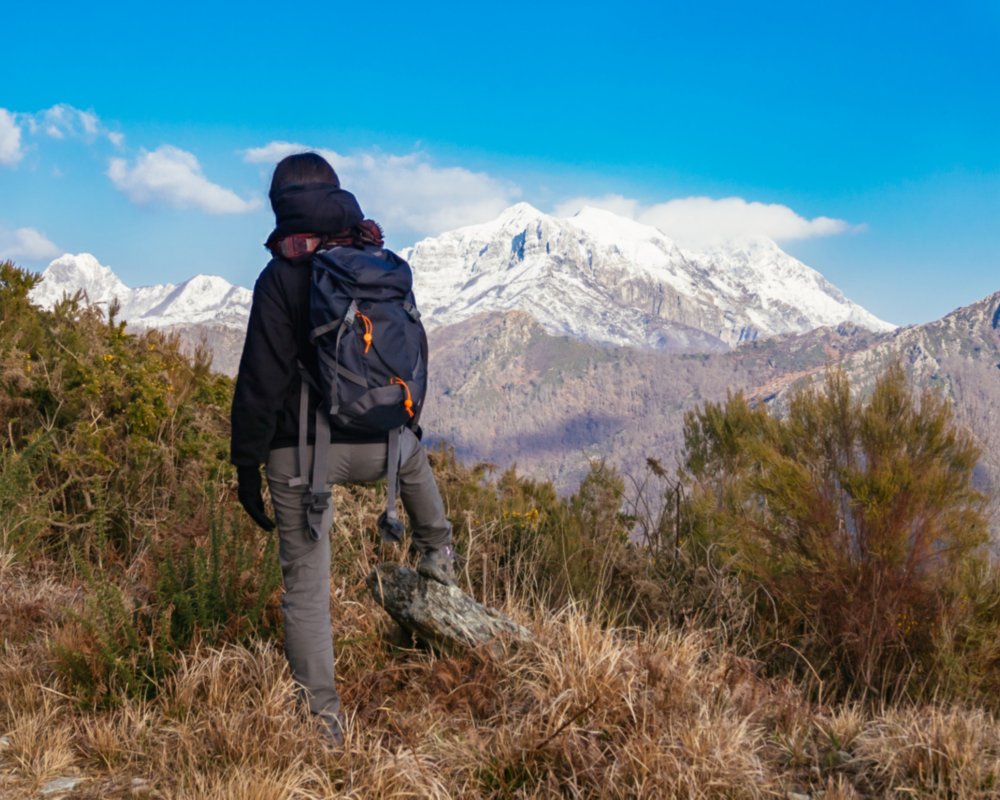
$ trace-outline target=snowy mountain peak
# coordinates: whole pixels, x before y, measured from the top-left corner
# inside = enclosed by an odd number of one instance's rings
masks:
[[[545,216],[544,213],[529,203],[523,201],[510,206],[501,213],[498,218],[500,220],[511,220]]]
[[[63,297],[82,289],[91,304],[105,304],[116,298],[120,304],[119,319],[140,327],[168,327],[180,325],[211,324],[241,329],[245,328],[252,296],[250,290],[235,286],[219,276],[198,275],[177,286],[168,284],[131,288],[122,282],[109,267],[102,265],[93,255],[84,253],[79,255],[66,254],[53,261],[42,274],[42,278],[31,294],[31,300],[42,307],[50,308]]]
[[[602,209],[587,207],[566,220],[547,215],[526,203],[518,203],[490,222],[427,238],[401,254],[413,265],[417,295],[428,326],[451,324],[480,312],[527,311],[551,333],[570,335],[596,342],[668,349],[716,349],[748,339],[804,331],[848,321],[876,331],[893,328],[850,301],[818,273],[785,253],[771,240],[761,237],[700,252],[683,251],[660,230]]]
[[[669,350],[705,352],[727,348],[745,340],[850,323],[878,332],[893,328],[850,300],[814,270],[783,252],[771,239],[758,237],[698,251],[683,250],[658,229],[598,208],[585,208],[567,220],[546,214],[527,203],[517,203],[488,223],[464,227],[420,242],[400,253],[413,266],[415,293],[429,328],[459,322],[481,312],[525,311],[551,333],[602,343]],[[90,254],[66,255],[52,262],[32,296],[35,302],[51,306],[65,294],[83,288],[91,302],[106,302],[116,296],[121,304],[120,318],[139,326],[213,325],[243,330],[248,317],[252,293],[217,276],[198,275],[181,284],[130,289]]]
[[[89,253],[71,254],[67,253],[51,262],[43,274],[43,280],[35,289],[32,294],[33,301],[46,307],[51,307],[65,295],[71,296],[81,290],[85,293],[89,302],[95,304],[108,302],[113,298],[122,294],[127,288],[117,277],[110,268],[100,264],[96,257]]]

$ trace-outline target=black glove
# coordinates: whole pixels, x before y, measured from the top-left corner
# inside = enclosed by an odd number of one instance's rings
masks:
[[[237,466],[238,482],[238,498],[242,506],[259,527],[266,531],[271,531],[276,527],[275,522],[268,517],[265,510],[262,494],[262,482],[259,466]]]

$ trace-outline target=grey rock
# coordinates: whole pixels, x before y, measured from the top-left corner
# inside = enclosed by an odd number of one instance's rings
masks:
[[[394,564],[381,564],[368,575],[367,582],[374,598],[398,624],[441,652],[454,654],[482,645],[488,645],[502,636],[525,640],[532,638],[530,632],[498,611],[484,606],[456,587],[448,586],[425,578],[411,569]]]
[[[71,791],[85,780],[79,777],[61,777],[50,780],[42,787],[40,791],[43,796],[52,796]]]

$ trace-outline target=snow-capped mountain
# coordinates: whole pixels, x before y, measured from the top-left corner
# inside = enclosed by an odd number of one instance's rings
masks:
[[[111,269],[103,265],[90,253],[66,254],[54,260],[42,274],[42,279],[31,293],[32,301],[49,309],[63,297],[82,290],[91,304],[106,306],[115,298],[120,302],[118,318],[138,327],[168,328],[203,324],[245,330],[252,297],[251,290],[231,284],[219,276],[198,275],[178,285],[166,284],[132,289],[122,282]]]
[[[251,290],[231,284],[219,276],[198,275],[178,285],[167,284],[130,288],[91,254],[66,254],[54,260],[42,274],[42,279],[30,295],[31,301],[49,309],[65,296],[83,290],[87,302],[106,308],[116,298],[121,306],[116,319],[124,321],[132,328],[156,328],[177,334],[184,349],[191,354],[198,348],[206,348],[213,355],[213,368],[230,375],[236,373],[241,352],[252,298]]]
[[[761,237],[697,253],[683,250],[659,230],[600,209],[586,208],[567,220],[551,216],[520,202],[489,223],[466,227],[421,241],[401,253],[414,267],[416,295],[429,327],[453,324],[483,311],[525,310],[550,333],[569,335],[589,341],[672,350],[720,350],[744,340],[809,330],[849,322],[878,332],[894,328],[851,301],[815,271],[782,251],[772,240]]]

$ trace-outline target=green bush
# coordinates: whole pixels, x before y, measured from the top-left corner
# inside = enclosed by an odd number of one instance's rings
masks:
[[[881,376],[867,401],[853,397],[846,375],[833,371],[822,389],[805,389],[792,396],[786,416],[778,418],[736,396],[687,415],[685,427],[686,452],[683,476],[687,494],[681,510],[688,549],[712,547],[717,567],[738,579],[755,605],[753,638],[771,664],[807,668],[830,687],[863,694],[941,688],[943,652],[962,650],[954,640],[946,647],[941,633],[974,624],[976,598],[970,592],[969,574],[990,570],[984,547],[987,541],[986,498],[973,487],[972,477],[979,453],[970,435],[954,425],[948,403],[930,391],[916,400],[902,369],[896,365]]]
[[[191,359],[181,352],[178,340],[153,331],[129,335],[113,307],[106,318],[101,311],[84,305],[81,296],[64,299],[49,312],[31,305],[27,296],[38,277],[5,261],[0,266],[0,421],[5,459],[26,451],[44,438],[45,458],[36,462],[30,474],[37,498],[44,499],[47,523],[39,530],[38,544],[63,561],[71,548],[84,549],[90,558],[128,563],[152,531],[175,512],[184,488],[228,479],[228,412],[233,382],[212,372],[204,352]],[[98,527],[104,536],[99,545],[93,538]]]
[[[76,560],[88,591],[85,612],[72,615],[71,621],[60,633],[53,650],[57,669],[85,704],[112,705],[124,697],[152,698],[178,663],[178,656],[197,642],[213,645],[275,634],[277,627],[274,596],[280,581],[275,536],[262,534],[239,517],[226,524],[223,511],[210,506],[207,533],[199,533],[186,540],[151,544],[148,557],[138,562],[142,578],[137,584],[113,570],[97,570],[81,555]]]
[[[270,634],[275,627],[273,593],[280,580],[273,536],[265,538],[236,506],[228,450],[231,379],[212,372],[210,359],[200,350],[190,357],[181,352],[179,340],[154,331],[128,334],[113,305],[106,314],[85,304],[81,295],[60,301],[50,312],[32,305],[27,296],[39,278],[7,261],[0,264],[0,483],[0,548],[22,561],[43,563],[82,585],[85,602],[56,635],[56,666],[87,702],[108,703],[122,695],[149,696],[175,664],[178,655],[197,641],[218,642]]]
[[[440,447],[430,455],[452,520],[459,552],[475,554],[466,567],[475,593],[500,604],[508,595],[531,596],[553,609],[571,602],[583,602],[596,611],[621,619],[634,604],[631,581],[621,579],[621,566],[634,557],[628,545],[629,519],[621,513],[624,485],[620,477],[603,462],[594,462],[575,494],[560,498],[551,483],[519,476],[513,467],[493,479],[491,465],[462,466],[448,447]]]

